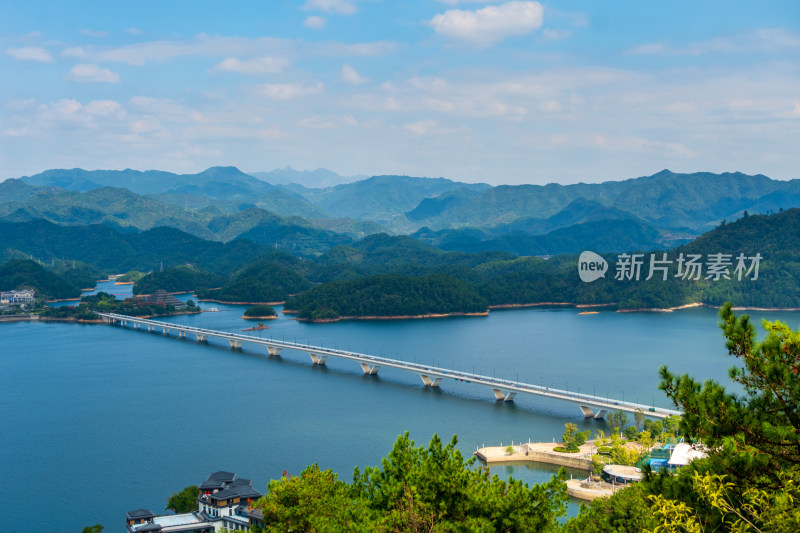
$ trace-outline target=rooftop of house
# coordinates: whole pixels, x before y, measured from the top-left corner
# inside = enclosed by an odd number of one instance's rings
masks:
[[[249,482],[248,484],[235,484],[229,485],[222,490],[219,491],[208,496],[212,501],[218,501],[238,498],[243,499],[243,498],[256,499],[261,498],[262,494],[253,489]]]
[[[135,533],[154,532],[160,531],[167,528],[174,528],[184,526],[195,526],[207,523],[197,512],[173,515],[155,516],[152,523],[141,524],[131,527],[130,530]]]
[[[200,491],[205,490],[222,489],[225,485],[234,483],[237,479],[237,474],[230,472],[222,471],[218,471],[209,475],[207,479],[199,485]]]
[[[147,509],[136,509],[138,510],[129,511],[126,515],[126,519],[131,520],[147,519],[151,518],[155,516],[151,510]]]

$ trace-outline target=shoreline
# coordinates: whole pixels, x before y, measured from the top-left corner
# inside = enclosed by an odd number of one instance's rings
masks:
[[[297,318],[296,320],[300,322],[313,323],[329,323],[347,320],[395,320],[441,318],[458,317],[483,317],[488,316],[489,311],[484,312],[472,313],[465,313],[459,312],[436,314],[412,315],[375,316],[352,317],[348,316],[326,319],[315,319]],[[298,311],[281,311],[286,314],[296,314]]]
[[[271,305],[269,306],[283,305],[286,301],[274,302],[249,302],[227,301],[215,299],[205,298],[198,298],[197,301],[200,302],[211,302],[223,304],[228,305]],[[184,293],[175,293],[178,294],[186,294]]]
[[[247,320],[273,320],[278,318],[277,315],[271,315],[269,316],[243,316],[240,318]]]

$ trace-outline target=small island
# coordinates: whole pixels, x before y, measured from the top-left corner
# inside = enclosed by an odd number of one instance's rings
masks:
[[[485,316],[488,312],[487,301],[469,284],[446,275],[434,274],[416,277],[393,274],[386,274],[333,282],[316,286],[305,292],[287,300],[283,313],[298,313],[298,320],[312,322],[331,322],[348,319],[382,319],[427,318],[454,316]]]
[[[277,313],[270,305],[255,305],[247,309],[242,317],[243,319],[250,320],[268,320],[277,318]]]

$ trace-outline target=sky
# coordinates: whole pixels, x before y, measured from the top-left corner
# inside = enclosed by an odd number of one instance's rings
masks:
[[[0,20],[0,180],[38,173],[51,168],[164,170],[187,174],[223,164],[254,172],[290,166],[304,171],[324,167],[344,175],[400,174],[496,184],[600,182],[649,175],[661,170],[760,173],[778,179],[800,178],[800,3],[795,0],[751,1],[571,1],[385,0],[229,1],[186,0],[121,2],[45,1],[5,3]]]

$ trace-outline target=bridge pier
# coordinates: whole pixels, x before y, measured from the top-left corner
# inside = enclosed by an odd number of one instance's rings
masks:
[[[320,355],[313,353],[309,352],[312,362],[315,365],[325,365],[328,356],[326,355]]]
[[[229,342],[231,349],[240,349],[242,346],[242,341],[240,340],[233,339],[229,339]]]
[[[279,347],[269,346],[268,344],[267,349],[269,356],[279,357],[281,352],[281,348]]]
[[[430,376],[423,374],[419,374],[425,386],[435,387],[439,387],[440,384],[443,378],[441,377],[436,377],[433,379],[430,378]]]
[[[205,335],[197,333],[196,336],[198,342],[207,342],[208,335]]]
[[[367,363],[360,363],[362,369],[365,374],[373,375],[377,375],[378,372],[380,367],[379,365],[371,365]]]
[[[163,327],[162,330],[162,335],[166,335],[165,336],[169,335],[169,328]]]
[[[516,394],[515,390],[511,392],[505,392],[500,389],[492,388],[497,401],[505,401],[509,402],[513,401]]]
[[[600,409],[595,413],[590,406],[580,405],[580,408],[585,417],[585,418],[602,419],[606,416],[607,410],[605,409]]]

